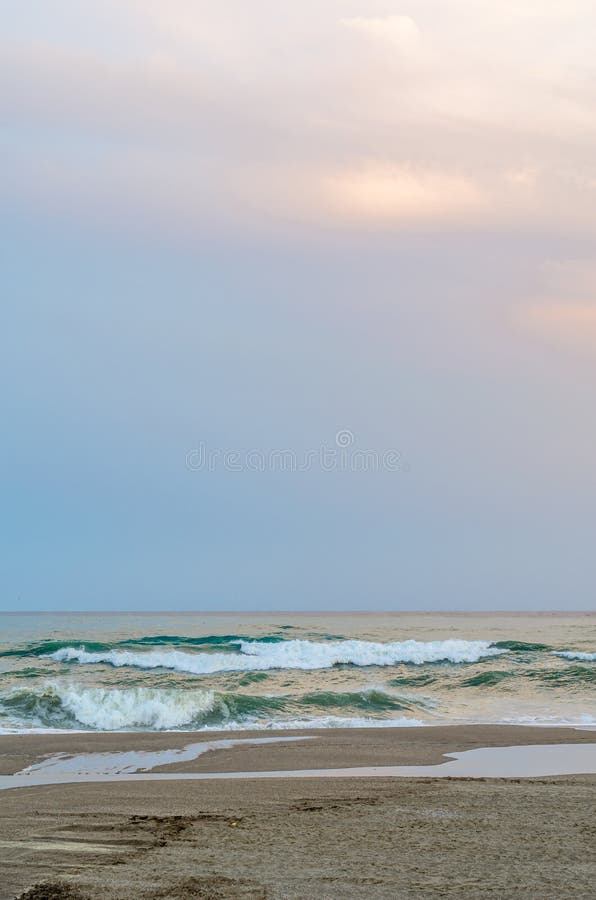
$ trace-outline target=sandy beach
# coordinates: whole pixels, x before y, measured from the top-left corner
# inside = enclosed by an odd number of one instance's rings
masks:
[[[0,840],[3,874],[0,898],[87,898],[113,900],[185,898],[307,898],[532,897],[593,897],[596,874],[596,775],[549,778],[497,779],[379,778],[292,778],[51,785],[5,790],[0,795]],[[190,761],[159,767],[162,771],[227,772],[445,763],[443,754],[482,747],[594,742],[594,732],[573,729],[496,726],[448,726],[431,728],[328,729],[278,735],[301,740],[215,750]],[[230,739],[229,733],[3,735],[0,739],[0,774],[9,775],[52,754],[177,749],[197,740]],[[246,732],[233,738],[263,737],[263,733]]]

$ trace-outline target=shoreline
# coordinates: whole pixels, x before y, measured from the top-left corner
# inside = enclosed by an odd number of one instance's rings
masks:
[[[254,772],[387,766],[429,766],[442,764],[449,753],[487,748],[543,745],[595,743],[594,731],[577,726],[491,725],[430,725],[392,727],[277,730],[216,731],[206,732],[72,732],[0,735],[0,776],[12,775],[50,756],[124,752],[179,750],[193,743],[256,741],[206,752],[191,760],[177,761],[151,768],[152,772]],[[276,742],[261,746],[263,738],[275,738]]]
[[[53,784],[3,790],[0,816],[1,900],[14,900],[34,885],[53,883],[36,896],[56,900],[226,900],[333,900],[341,895],[359,900],[455,896],[469,900],[515,900],[520,896],[563,899],[590,896],[596,874],[595,851],[596,775],[533,778],[323,777],[297,777],[167,780]],[[341,767],[345,765],[443,764],[448,751],[543,744],[594,744],[594,733],[570,728],[499,725],[319,730],[275,733],[281,741],[262,745],[237,744],[154,769],[150,772],[232,772]],[[57,753],[71,754],[161,750],[184,747],[193,741],[263,738],[263,732],[127,733],[0,735],[0,768],[5,775]]]

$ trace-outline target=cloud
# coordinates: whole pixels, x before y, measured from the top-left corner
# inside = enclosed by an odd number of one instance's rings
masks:
[[[57,207],[70,170],[87,172],[78,207],[102,202],[115,171],[114,210],[137,202],[139,193],[153,194],[154,215],[208,221],[216,207],[223,218],[275,222],[361,222],[381,228],[422,221],[546,231],[570,231],[593,235],[596,182],[595,64],[589,35],[596,24],[594,7],[581,0],[568,3],[490,2],[420,0],[415,19],[371,0],[357,6],[345,0],[306,1],[289,9],[269,0],[256,0],[249,15],[240,0],[223,0],[217,7],[204,1],[106,0],[100,7],[90,0],[103,29],[95,44],[81,17],[77,40],[76,23],[44,37],[36,23],[29,43],[23,40],[23,26],[11,44],[9,22],[0,73],[0,109],[10,137],[10,150],[0,176],[10,196],[31,202],[37,172],[47,199],[54,192]]]
[[[369,39],[386,45],[403,53],[410,55],[419,51],[421,47],[421,32],[415,21],[408,16],[394,14],[378,18],[354,17],[341,20],[343,25]]]
[[[596,266],[593,260],[587,259],[549,261],[542,269],[541,287],[545,294],[544,299],[528,301],[517,308],[513,316],[516,328],[531,337],[551,344],[592,353],[596,348]]]
[[[592,351],[596,350],[596,303],[583,303],[547,302],[542,304],[534,304],[526,306],[518,318],[518,322],[524,330],[536,337],[548,340],[548,342]]]
[[[486,199],[481,189],[465,176],[445,172],[388,165],[368,165],[360,168],[344,171],[329,176],[324,183],[325,193],[332,212],[353,220],[383,221],[416,220],[432,220],[461,217],[485,205]]]

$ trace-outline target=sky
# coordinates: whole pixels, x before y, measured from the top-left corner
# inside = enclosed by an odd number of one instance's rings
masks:
[[[596,8],[586,0],[300,0],[219,0],[26,0],[5,4],[0,49],[0,256],[3,278],[0,325],[1,442],[0,447],[0,610],[596,609],[596,468],[596,114]]]

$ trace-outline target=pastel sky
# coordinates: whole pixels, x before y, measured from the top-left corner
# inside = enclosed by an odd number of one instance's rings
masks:
[[[2,302],[0,306],[0,382],[2,386],[0,609],[593,609],[596,605],[596,414],[596,8],[592,0],[300,0],[218,0],[23,0],[5,5],[0,50]],[[225,453],[244,460],[284,450],[298,458],[338,447],[339,432],[349,432],[348,453],[398,454],[400,466],[364,471],[315,464],[297,471],[220,464]],[[220,460],[211,468],[188,465],[198,447]]]

